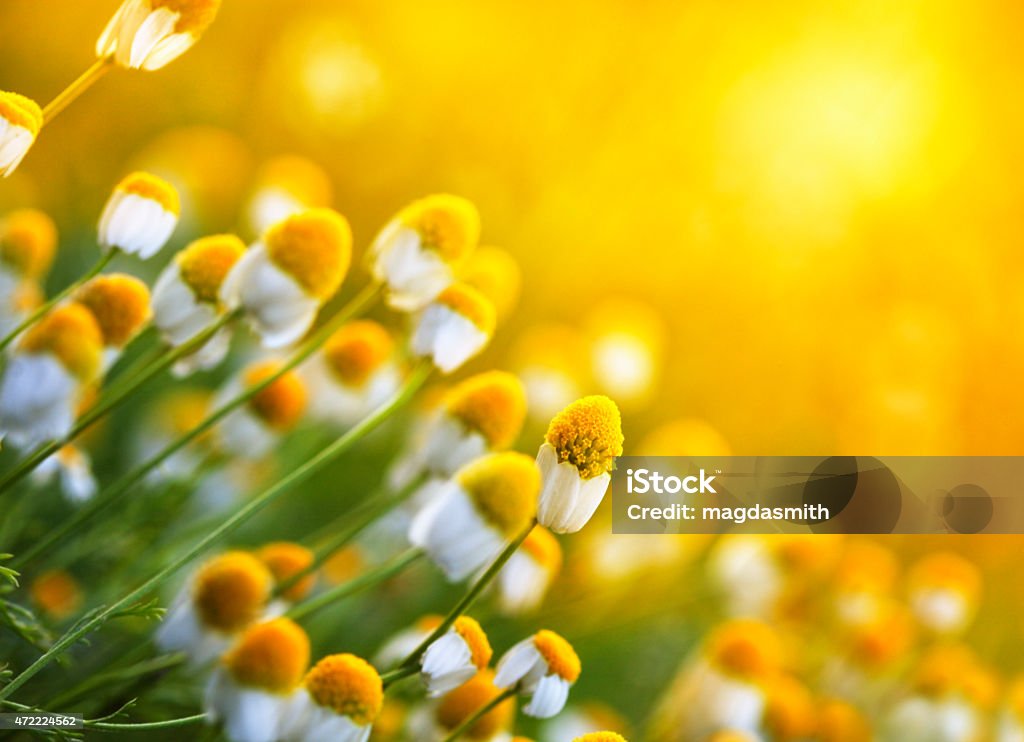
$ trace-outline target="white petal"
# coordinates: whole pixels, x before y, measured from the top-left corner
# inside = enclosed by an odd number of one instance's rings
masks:
[[[494,685],[499,688],[511,688],[527,677],[539,666],[546,669],[543,657],[537,649],[531,637],[516,644],[503,655],[496,667]]]
[[[537,685],[529,702],[523,708],[523,713],[534,718],[546,719],[555,716],[563,709],[568,698],[570,684],[565,680],[557,675],[551,674],[543,677]]]
[[[133,193],[115,191],[108,202],[101,217],[99,232],[100,245],[107,249],[117,248],[129,254],[135,254],[144,259],[152,257],[167,243],[177,224],[177,216],[167,210],[158,202]]]
[[[176,59],[190,49],[198,39],[190,33],[175,33],[159,42],[148,55],[141,68],[147,71],[152,71],[160,69]]]
[[[11,437],[11,441],[18,447],[32,447],[46,441],[64,437],[70,430],[75,419],[74,409],[78,383],[64,368],[56,358],[47,354],[16,353],[11,358],[0,382],[0,429]]]
[[[603,499],[610,481],[610,475],[606,473],[587,480],[581,478],[577,469],[568,462],[558,462],[557,454],[552,446],[545,442],[540,448],[537,459],[543,482],[538,504],[538,522],[556,533],[574,533],[582,529],[590,519]]]
[[[420,315],[411,340],[413,352],[418,356],[431,358],[436,366],[444,373],[450,373],[481,351],[487,344],[490,337],[468,319],[447,307],[439,304],[431,304]]]
[[[374,257],[373,269],[374,277],[388,285],[387,303],[394,309],[401,311],[414,311],[424,307],[453,282],[454,278],[450,267],[436,252],[422,248],[418,232],[398,224],[393,224],[384,229],[371,248],[371,253]]]
[[[213,674],[208,685],[205,699],[208,713],[214,718],[223,721],[226,736],[233,742],[274,742],[279,739],[282,722],[290,707],[291,697],[272,694],[260,690],[244,688],[237,685],[223,668],[218,667]]]
[[[450,581],[460,581],[484,565],[500,553],[505,540],[477,512],[470,498],[455,483],[450,483],[447,492],[414,517],[408,536],[412,544],[424,549],[430,557],[442,570]]]
[[[7,176],[13,173],[34,143],[35,137],[28,129],[10,124],[6,119],[0,119],[0,175]]]
[[[503,611],[509,614],[519,614],[536,608],[542,601],[550,582],[551,572],[538,562],[529,554],[522,551],[515,552],[500,572],[497,579],[500,603]]]
[[[450,630],[428,646],[421,659],[422,676],[429,696],[434,697],[441,695],[462,685],[477,674],[478,668],[473,664],[472,651],[460,634],[454,630]]]
[[[487,441],[477,432],[467,430],[463,424],[447,415],[442,415],[428,437],[423,450],[423,460],[425,465],[435,472],[449,478],[464,465],[470,463],[488,452]]]
[[[173,34],[177,23],[180,18],[179,14],[165,7],[161,7],[149,14],[136,31],[132,40],[129,61],[129,67],[136,69],[142,68],[146,63],[148,58],[160,42]]]

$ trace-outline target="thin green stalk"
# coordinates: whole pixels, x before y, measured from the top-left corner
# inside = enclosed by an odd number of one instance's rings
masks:
[[[44,125],[50,122],[70,104],[93,85],[97,81],[112,67],[113,56],[105,56],[97,59],[87,70],[68,86],[55,98],[42,109]]]
[[[191,716],[157,722],[139,723],[112,723],[86,720],[84,723],[85,727],[92,730],[118,732],[147,731],[179,727],[204,722],[208,719],[206,714],[199,714]]]
[[[111,250],[106,253],[84,274],[56,295],[42,304],[12,330],[0,340],[0,352],[4,351],[19,335],[33,325],[50,310],[102,271],[115,257],[117,250]]]
[[[385,682],[385,687],[408,674],[410,669],[414,670],[422,653],[435,641],[445,634],[451,627],[474,603],[486,587],[494,580],[506,563],[522,544],[535,527],[537,521],[533,521],[517,537],[507,544],[503,551],[495,558],[484,573],[477,579],[466,593],[456,604],[434,631],[391,672],[385,674],[382,678]]]
[[[413,548],[404,552],[377,568],[322,593],[314,598],[301,602],[290,609],[285,615],[297,622],[321,609],[327,607],[344,598],[384,582],[403,571],[425,555],[418,549]]]
[[[515,695],[515,691],[510,689],[503,692],[472,714],[454,729],[448,736],[444,738],[443,742],[453,742],[470,729],[488,713],[504,702],[511,698]]]
[[[24,565],[39,555],[47,553],[80,527],[130,494],[135,486],[151,472],[172,456],[205,433],[229,414],[243,405],[286,373],[300,364],[316,351],[339,327],[364,311],[379,295],[380,287],[372,284],[355,297],[310,337],[293,356],[274,373],[211,413],[198,425],[155,455],[120,478],[61,525],[50,530],[46,537],[40,540],[12,560],[11,566]]]
[[[98,402],[81,416],[66,436],[42,445],[36,449],[13,470],[0,481],[0,495],[27,476],[46,459],[57,452],[98,421],[111,412],[148,381],[173,366],[176,362],[198,350],[217,333],[240,315],[239,309],[224,315],[190,340],[160,357],[159,361],[150,366],[135,377],[118,386],[111,394],[103,396]]]
[[[222,537],[234,530],[276,500],[291,487],[306,479],[364,438],[396,411],[408,403],[430,374],[431,366],[422,363],[410,376],[401,390],[388,401],[312,458],[245,503],[217,527],[181,555],[139,586],[112,604],[98,611],[75,626],[56,641],[51,648],[0,690],[0,700],[6,699],[52,662],[86,636],[100,627],[112,617],[141,600]]]

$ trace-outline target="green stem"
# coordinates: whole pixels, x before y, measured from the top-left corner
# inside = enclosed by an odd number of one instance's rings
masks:
[[[156,722],[140,723],[111,723],[85,720],[84,725],[90,729],[100,731],[125,731],[125,732],[154,730],[179,727],[207,721],[207,714],[198,714],[192,716]]]
[[[134,491],[134,486],[143,480],[148,474],[190,443],[205,433],[229,414],[244,405],[254,396],[312,355],[339,327],[364,311],[379,295],[379,286],[371,285],[354,298],[318,330],[310,338],[293,356],[274,373],[211,413],[199,425],[123,476],[60,526],[50,530],[46,537],[40,540],[12,560],[11,566],[24,565],[39,555],[47,553],[58,544],[68,542],[67,537],[98,514],[106,510]]]
[[[69,296],[102,271],[115,257],[117,250],[111,250],[106,253],[84,274],[56,295],[42,304],[12,330],[0,340],[0,352],[4,351],[19,335],[33,325],[54,307]]]
[[[78,420],[67,435],[38,447],[11,472],[0,481],[0,496],[28,475],[39,465],[116,408],[148,381],[172,366],[178,361],[198,350],[217,333],[240,315],[240,309],[225,314],[193,338],[162,356],[158,362],[150,366],[135,377],[117,386],[111,394],[103,396],[97,404],[85,412]]]
[[[285,615],[289,618],[298,621],[346,597],[384,582],[401,572],[425,555],[419,549],[409,549],[377,568],[324,592],[316,597],[298,604],[290,609]]]
[[[515,691],[510,689],[503,692],[472,714],[454,729],[448,736],[444,738],[443,742],[453,742],[469,730],[488,713],[504,702],[511,698],[515,695]]]
[[[263,491],[250,499],[212,531],[193,545],[189,549],[142,584],[115,602],[78,624],[56,641],[51,648],[0,690],[0,700],[6,699],[76,643],[101,626],[109,619],[145,597],[219,539],[234,530],[276,500],[291,487],[306,479],[364,438],[396,411],[407,403],[428,378],[431,367],[424,363],[414,371],[401,390],[388,402],[376,410],[319,453]]]
[[[42,109],[44,125],[50,122],[69,105],[104,75],[112,66],[113,56],[99,57],[89,68]]]
[[[499,573],[506,563],[522,544],[535,527],[537,521],[532,521],[517,537],[507,544],[503,551],[495,558],[484,573],[477,579],[466,593],[456,604],[433,632],[397,666],[396,670],[386,675],[394,675],[390,682],[408,674],[407,670],[415,668],[422,653],[435,641],[445,634],[457,620],[472,606],[483,591]],[[389,685],[387,680],[385,686]]]

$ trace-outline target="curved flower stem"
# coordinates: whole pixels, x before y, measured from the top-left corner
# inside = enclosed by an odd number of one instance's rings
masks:
[[[101,272],[115,257],[118,251],[114,249],[107,252],[84,274],[53,297],[46,301],[32,312],[12,330],[0,340],[0,352],[4,351],[18,336],[34,324],[54,307],[73,293],[82,286]]]
[[[87,70],[68,86],[49,103],[42,110],[44,126],[49,123],[60,113],[112,68],[113,56],[99,57]]]
[[[133,491],[133,487],[140,482],[151,472],[180,450],[209,430],[217,423],[310,356],[343,324],[364,311],[379,295],[380,287],[372,284],[354,298],[309,338],[294,355],[275,372],[245,392],[209,414],[205,420],[178,439],[116,481],[100,495],[62,524],[50,530],[48,534],[12,560],[11,565],[24,565],[41,554],[46,554],[84,524],[119,501]]]
[[[443,742],[453,742],[470,729],[481,719],[488,713],[507,700],[513,697],[516,692],[512,689],[508,689],[497,696],[488,703],[476,711],[455,728],[448,736],[444,738]]]
[[[508,543],[504,549],[492,562],[451,610],[435,630],[392,671],[382,676],[386,687],[391,683],[411,673],[410,670],[414,671],[421,655],[427,647],[447,632],[455,622],[460,617],[471,607],[482,592],[495,578],[506,563],[522,544],[535,527],[537,521],[532,521],[517,537]]]
[[[142,599],[222,537],[231,532],[275,501],[291,487],[303,481],[364,438],[395,412],[411,400],[417,390],[424,384],[432,369],[429,364],[421,364],[410,376],[401,390],[388,401],[316,455],[269,487],[251,498],[218,526],[146,581],[110,605],[88,616],[55,641],[47,651],[0,690],[0,701],[4,700],[79,641],[118,614]]]
[[[198,714],[192,716],[156,722],[138,723],[114,723],[85,720],[83,725],[87,728],[98,731],[125,732],[146,731],[185,726],[208,721],[207,714]]]
[[[176,362],[198,350],[219,331],[240,316],[240,310],[235,310],[224,314],[216,321],[188,341],[160,357],[158,361],[147,368],[133,378],[117,385],[111,394],[102,396],[97,404],[85,412],[77,421],[68,434],[61,438],[39,446],[14,469],[0,481],[0,495],[22,480],[44,461],[76,438],[95,423],[111,412],[148,381],[173,366]]]

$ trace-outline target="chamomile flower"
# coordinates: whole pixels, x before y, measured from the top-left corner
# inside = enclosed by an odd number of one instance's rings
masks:
[[[442,739],[481,709],[491,703],[502,693],[495,683],[495,674],[487,668],[465,683],[442,697],[434,709],[427,729],[414,739]],[[514,703],[512,698],[500,703],[485,714],[464,733],[464,737],[475,742],[488,742],[502,738],[507,739],[507,732],[514,716]]]
[[[567,701],[570,689],[581,673],[581,663],[571,644],[558,634],[548,630],[542,630],[512,647],[501,659],[496,667],[495,684],[501,688],[515,688],[519,694],[529,699],[522,712],[529,716],[544,719],[553,717],[563,709]]]
[[[305,413],[308,401],[307,387],[299,375],[293,371],[288,371],[255,394],[244,406],[231,412],[220,424],[217,429],[220,444],[226,452],[244,459],[258,459],[271,451],[281,436],[294,428]],[[265,361],[250,365],[239,378],[228,384],[218,396],[217,407],[241,394],[256,387],[278,372],[282,364],[276,361]]]
[[[228,273],[245,252],[245,244],[234,235],[217,235],[199,239],[178,253],[157,279],[153,292],[154,323],[167,343],[174,347],[184,344],[212,324],[223,311],[219,295],[221,286]],[[173,369],[177,375],[185,375],[195,370],[212,368],[222,361],[228,351],[231,333],[224,327],[192,355],[178,362]]]
[[[958,634],[967,628],[975,614],[981,593],[981,578],[976,567],[965,559],[953,553],[935,553],[920,560],[912,569],[909,575],[909,601],[916,617],[923,627],[936,634],[947,635]]]
[[[519,550],[512,555],[497,577],[499,601],[503,611],[508,614],[521,614],[537,608],[543,600],[548,589],[560,571],[562,563],[562,551],[557,539],[545,528],[537,526],[529,534]]]
[[[344,425],[351,425],[382,404],[396,392],[401,382],[401,373],[395,358],[395,344],[391,334],[379,323],[369,320],[357,320],[342,326],[325,342],[321,350],[310,362],[306,374],[317,402],[313,412],[326,420]]]
[[[269,569],[276,583],[281,584],[309,568],[313,564],[315,557],[311,550],[294,542],[275,542],[264,545],[255,554]],[[294,602],[301,600],[311,592],[316,582],[316,574],[311,572],[300,579],[282,594],[286,600]]]
[[[238,640],[222,658],[220,664],[212,674],[205,693],[205,707],[211,721],[223,721],[226,736],[233,742],[274,742],[283,738],[294,722],[296,707],[301,702],[300,687],[310,659],[310,642],[304,630],[288,618],[278,618],[246,628]]]
[[[421,675],[429,696],[434,697],[442,695],[460,686],[489,665],[493,652],[485,632],[477,621],[467,616],[460,616],[454,623],[451,628],[427,647],[420,659]]]
[[[156,632],[156,643],[164,651],[184,651],[195,664],[202,664],[220,655],[245,628],[264,618],[278,607],[269,605],[275,579],[270,570],[254,555],[240,551],[228,551],[203,564],[175,599],[165,619]]]
[[[418,356],[430,358],[443,373],[450,373],[483,350],[493,335],[496,319],[493,305],[481,293],[467,285],[456,283],[445,289],[428,304],[418,316],[411,340],[412,351]]]
[[[13,173],[34,143],[43,124],[42,111],[36,102],[29,98],[13,92],[0,91],[0,176],[6,177]]]
[[[57,476],[63,494],[71,503],[81,503],[91,499],[97,493],[98,485],[92,471],[91,459],[88,454],[75,445],[69,444],[64,446],[57,452],[42,462],[32,473],[31,478],[36,485],[44,485]]]
[[[540,484],[540,475],[534,462],[522,453],[506,452],[483,457],[465,466],[445,486],[444,490],[415,516],[410,526],[409,539],[413,545],[423,548],[451,581],[461,580],[497,556],[506,542],[517,535],[530,524],[536,509],[536,499]]]
[[[417,620],[413,625],[398,632],[386,641],[374,658],[374,662],[377,666],[386,668],[394,665],[403,660],[415,651],[437,628],[443,621],[442,615],[428,614]]]
[[[177,190],[168,182],[154,175],[143,172],[135,172],[125,177],[115,188],[105,206],[99,224],[99,242],[104,251],[119,250],[146,260],[157,254],[168,241],[177,225],[180,214],[180,202]]]
[[[542,474],[543,484],[538,507],[538,521],[556,533],[572,533],[581,530],[591,518],[601,502],[608,487],[616,458],[622,455],[623,438],[620,413],[614,402],[606,397],[597,395],[582,398],[571,404],[553,418],[537,457],[537,462]]]
[[[220,295],[227,308],[244,308],[250,323],[267,349],[283,347],[298,341],[312,325],[321,306],[337,292],[348,270],[351,257],[352,234],[347,220],[331,209],[311,209],[287,218],[271,227],[257,243],[252,246],[234,266],[222,284]]]
[[[109,368],[120,355],[123,349],[141,330],[151,317],[150,294],[146,284],[134,277],[122,273],[97,276],[76,292],[74,300],[89,309],[96,319],[103,337],[104,349],[104,369]]]
[[[57,621],[61,621],[70,617],[77,611],[83,600],[82,590],[76,579],[65,570],[51,570],[40,575],[33,580],[29,588],[29,593],[34,603],[50,618]]]
[[[331,184],[328,176],[321,167],[307,159],[296,156],[280,156],[266,163],[257,177],[256,185],[249,199],[247,210],[248,221],[255,233],[262,234],[273,225],[293,215],[310,208],[328,207],[331,200]]]
[[[220,0],[124,0],[98,39],[96,47],[97,56],[103,58],[111,56],[119,66],[131,69],[158,70],[176,59],[193,46],[212,23],[220,7]]]
[[[0,220],[0,333],[8,334],[43,301],[40,283],[51,267],[57,246],[57,230],[53,220],[43,212],[33,209],[22,209],[10,213]]]
[[[388,223],[375,239],[369,250],[372,275],[387,286],[387,301],[390,306],[401,311],[413,311],[425,307],[453,282],[455,268],[476,248],[480,231],[479,215],[474,205],[461,197],[439,194],[420,199],[407,206]]]
[[[557,740],[572,740],[587,734],[605,731],[625,735],[628,723],[613,709],[598,702],[584,702],[576,705],[567,706],[563,712],[543,725],[540,737],[544,739]]]
[[[519,297],[522,282],[520,266],[509,252],[500,248],[491,246],[481,246],[470,254],[460,272],[460,278],[467,284],[477,289],[493,303],[499,319],[507,318],[515,307]]]
[[[376,670],[364,660],[351,654],[334,654],[323,658],[306,674],[289,718],[280,737],[287,742],[317,742],[328,739],[344,742],[364,742],[368,739],[374,722],[382,709],[384,697],[382,681]]]
[[[69,432],[74,422],[77,400],[88,384],[98,377],[102,365],[103,337],[96,318],[86,307],[73,302],[55,308],[25,333],[9,361],[0,384],[0,429],[17,447],[30,447],[45,441],[63,437]]]

